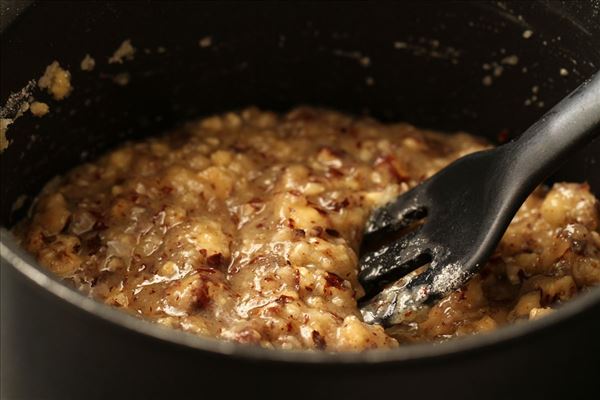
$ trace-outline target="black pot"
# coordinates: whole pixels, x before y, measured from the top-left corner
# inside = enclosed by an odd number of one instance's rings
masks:
[[[251,105],[283,111],[299,104],[319,105],[356,113],[367,112],[382,120],[405,120],[424,127],[468,131],[491,138],[515,136],[600,66],[600,3],[565,1],[443,2],[418,1],[393,3],[147,3],[33,3],[2,32],[1,91],[2,103],[55,59],[72,72],[74,91],[65,101],[55,103],[39,92],[36,97],[49,101],[53,111],[41,119],[25,115],[8,128],[11,145],[1,156],[1,223],[6,229],[25,214],[12,205],[21,194],[29,196],[23,210],[47,180],[84,160],[92,159],[121,141],[155,134],[185,119]],[[590,290],[546,318],[443,344],[407,346],[395,350],[348,354],[273,351],[196,337],[138,320],[81,296],[45,272],[16,245],[7,230],[2,230],[2,348],[2,399],[202,398],[214,392],[229,396],[339,398],[403,397],[512,398],[528,395],[533,398],[576,397],[597,391],[600,365],[600,289]],[[587,181],[600,196],[600,144],[598,140],[561,169],[553,180]],[[134,60],[121,65],[108,65],[107,58],[126,37],[139,49]],[[94,72],[81,72],[78,64],[87,52],[97,59]],[[132,76],[128,86],[115,85],[112,75],[126,71]],[[6,1],[3,6],[3,25],[7,25],[14,8]],[[213,45],[203,49],[197,42],[208,35]],[[500,76],[493,75],[496,66],[503,67]]]

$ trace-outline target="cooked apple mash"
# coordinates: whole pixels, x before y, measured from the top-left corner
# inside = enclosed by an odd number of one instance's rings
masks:
[[[24,246],[50,271],[102,302],[163,325],[204,336],[283,349],[320,349],[342,351],[396,346],[412,341],[432,341],[490,330],[512,322],[541,317],[586,288],[600,283],[600,246],[598,202],[586,184],[562,183],[535,192],[521,208],[488,265],[464,288],[451,293],[417,323],[389,328],[363,323],[356,302],[364,293],[357,279],[359,246],[364,223],[373,209],[388,202],[459,157],[487,147],[486,142],[464,133],[442,134],[416,128],[405,123],[389,124],[319,109],[298,108],[282,116],[252,108],[192,122],[164,136],[126,144],[91,163],[83,164],[45,186],[28,218],[16,230]]]

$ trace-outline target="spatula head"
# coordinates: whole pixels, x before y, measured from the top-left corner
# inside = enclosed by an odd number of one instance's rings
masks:
[[[485,262],[496,246],[523,199],[514,199],[520,194],[505,178],[505,171],[510,162],[509,152],[502,147],[472,154],[460,159],[387,205],[375,211],[367,223],[360,263],[361,270],[359,278],[367,293],[361,307],[365,321],[387,325],[409,320],[421,309],[430,305],[448,293],[462,286]],[[406,234],[401,232],[412,224],[416,226]]]

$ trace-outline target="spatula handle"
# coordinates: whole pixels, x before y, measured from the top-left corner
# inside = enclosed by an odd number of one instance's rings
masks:
[[[555,171],[568,157],[600,135],[600,71],[588,79],[550,110],[540,119],[522,134],[520,138],[508,145],[512,160],[509,167],[521,177],[520,181],[522,190],[527,193]]]

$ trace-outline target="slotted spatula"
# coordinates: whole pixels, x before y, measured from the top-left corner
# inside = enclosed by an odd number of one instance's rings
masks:
[[[422,183],[373,213],[367,224],[363,243],[367,249],[361,256],[359,278],[367,293],[360,305],[364,321],[387,326],[413,320],[419,313],[451,291],[461,287],[486,261],[497,245],[516,212],[530,193],[564,162],[571,155],[600,135],[600,71],[556,105],[516,140],[496,148],[472,154],[459,159]],[[384,239],[396,235],[410,225],[424,219],[425,221],[410,232],[386,243]]]

